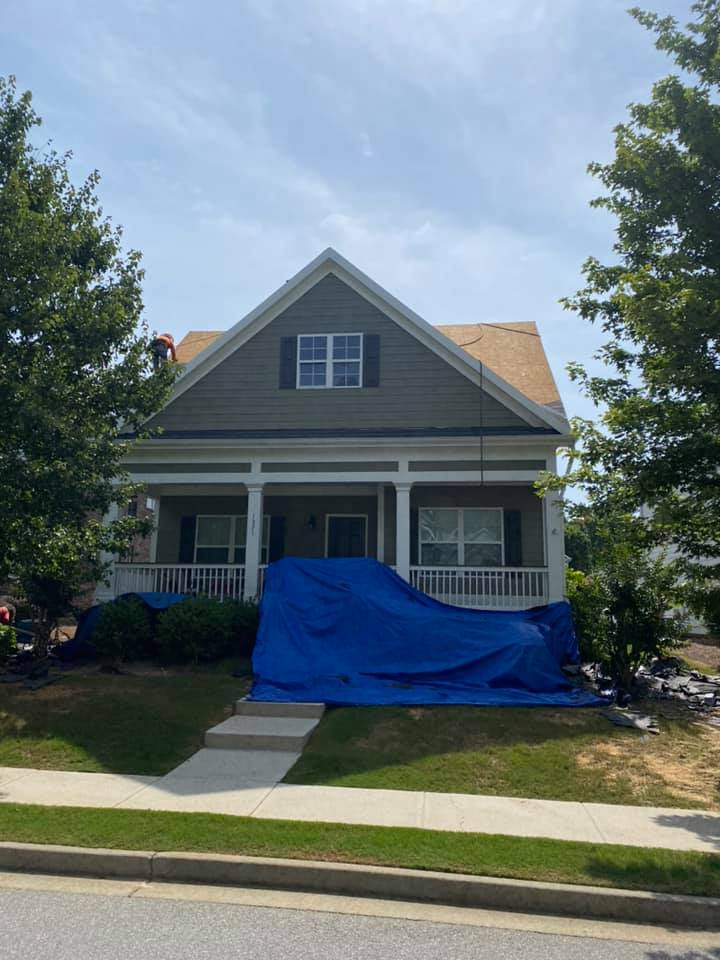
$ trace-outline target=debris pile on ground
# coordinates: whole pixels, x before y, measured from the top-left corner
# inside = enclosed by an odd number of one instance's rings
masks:
[[[653,660],[648,666],[640,668],[635,679],[642,696],[652,699],[673,700],[684,701],[690,710],[710,713],[720,708],[720,675],[708,675],[688,668],[682,661],[675,658],[666,658]]]

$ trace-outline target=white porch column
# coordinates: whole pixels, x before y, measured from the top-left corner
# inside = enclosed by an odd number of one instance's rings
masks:
[[[564,518],[561,501],[557,492],[549,492],[543,499],[544,509],[545,557],[548,573],[548,602],[554,602],[564,599],[565,593],[565,555],[564,532]]]
[[[101,551],[99,557],[100,562],[104,564],[112,563],[106,576],[108,582],[100,581],[97,582],[94,593],[94,601],[97,603],[103,603],[115,598],[115,565],[116,555],[106,551]],[[108,510],[103,517],[102,524],[106,527],[119,518],[119,505],[115,503],[110,505]]]
[[[247,485],[248,496],[245,565],[244,599],[253,599],[258,597],[259,589],[259,569],[261,558],[263,519],[263,483],[255,483]]]
[[[399,575],[409,582],[410,578],[410,494],[412,483],[398,482],[395,484],[396,494],[396,570]]]
[[[377,491],[377,544],[376,557],[379,562],[385,562],[385,488],[383,484],[378,484]]]
[[[149,553],[149,559],[151,563],[157,563],[157,556],[158,534],[160,517],[161,501],[160,497],[152,497],[155,505],[152,518],[153,520],[153,526],[150,538]]]

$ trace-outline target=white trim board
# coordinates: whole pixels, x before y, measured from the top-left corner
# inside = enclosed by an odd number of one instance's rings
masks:
[[[532,401],[469,354],[330,247],[325,250],[192,360],[186,367],[165,406],[169,405],[257,333],[325,276],[331,273],[335,275],[462,374],[532,426],[548,426],[564,435],[570,432],[567,419],[559,413]]]

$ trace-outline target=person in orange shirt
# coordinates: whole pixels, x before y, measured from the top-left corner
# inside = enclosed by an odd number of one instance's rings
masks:
[[[164,333],[157,336],[153,341],[151,345],[151,349],[153,361],[153,369],[158,370],[161,364],[167,361],[169,353],[172,361],[176,361],[176,353],[173,335],[168,333]]]

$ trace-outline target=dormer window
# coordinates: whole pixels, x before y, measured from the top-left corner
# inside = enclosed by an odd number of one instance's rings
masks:
[[[330,334],[328,335],[300,335],[297,339],[297,389],[326,388],[356,388],[361,386],[363,382],[362,360],[363,356],[363,334]]]

